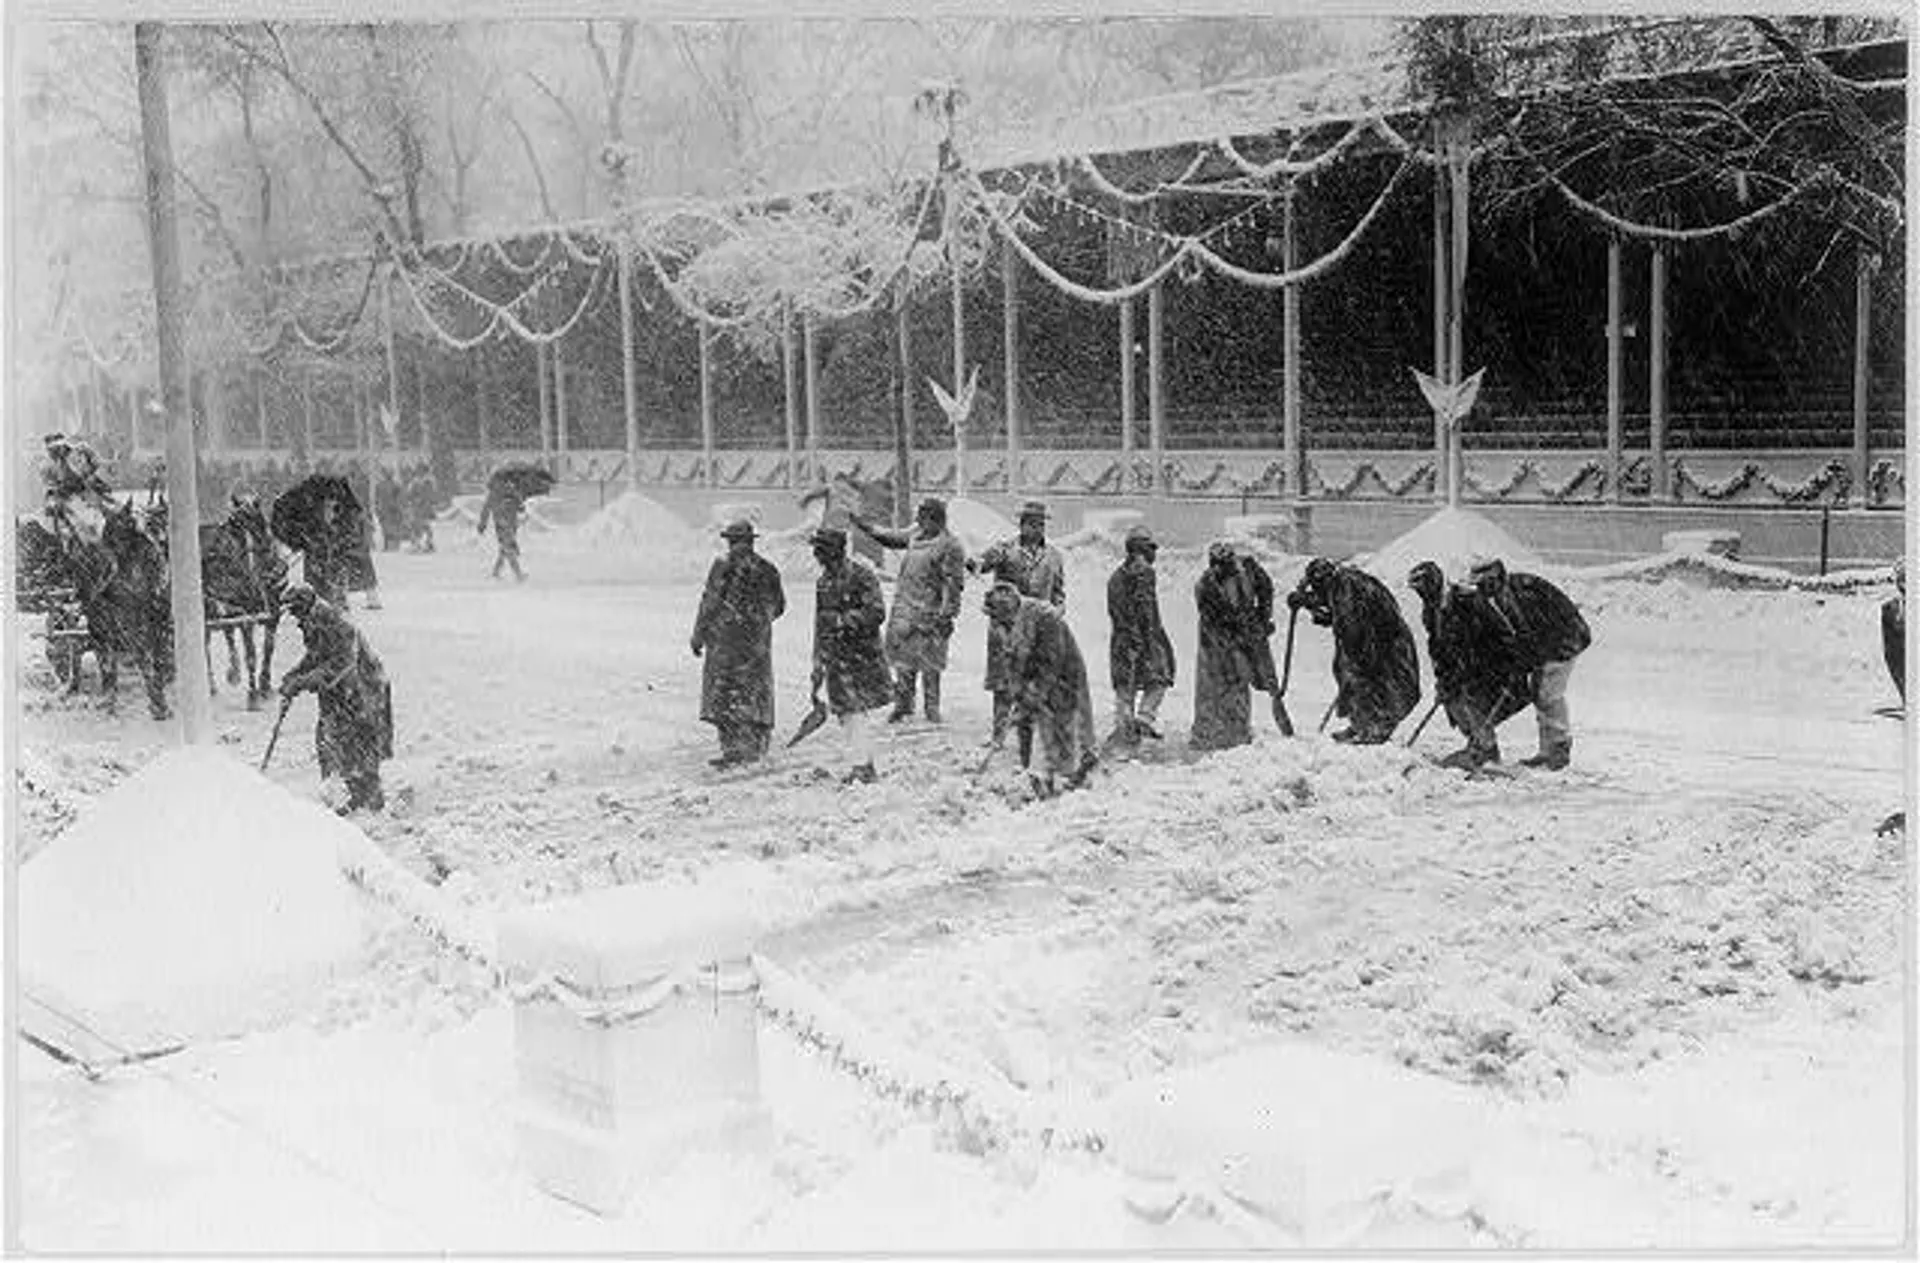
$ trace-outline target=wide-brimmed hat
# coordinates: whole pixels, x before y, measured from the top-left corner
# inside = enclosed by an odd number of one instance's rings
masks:
[[[847,535],[845,531],[837,527],[822,526],[815,529],[810,535],[810,543],[815,546],[826,546],[844,548],[847,543]]]
[[[753,540],[755,536],[755,530],[753,524],[748,519],[737,519],[728,523],[720,533],[722,538],[729,541],[738,540]]]
[[[1048,511],[1044,503],[1036,500],[1030,500],[1023,503],[1018,510],[1018,518],[1023,521],[1028,519],[1035,518],[1044,521],[1049,517]]]

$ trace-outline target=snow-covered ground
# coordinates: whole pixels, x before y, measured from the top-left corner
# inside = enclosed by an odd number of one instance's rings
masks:
[[[1902,802],[1902,726],[1874,713],[1897,700],[1878,658],[1878,586],[1841,594],[1570,578],[1597,638],[1571,680],[1576,759],[1570,772],[1466,779],[1426,761],[1459,743],[1437,718],[1418,748],[1347,749],[1311,732],[1332,691],[1327,633],[1301,624],[1288,704],[1303,735],[1197,759],[1187,753],[1198,553],[1163,551],[1160,596],[1181,663],[1163,745],[1102,770],[1086,791],[1035,804],[1008,766],[978,767],[989,714],[978,584],[957,632],[943,729],[913,721],[884,733],[878,785],[841,789],[815,772],[844,764],[832,725],[748,779],[715,777],[687,636],[715,537],[619,501],[599,518],[525,534],[526,584],[490,582],[491,540],[447,528],[438,555],[382,554],[382,610],[357,614],[394,677],[397,731],[387,813],[365,825],[378,847],[479,923],[532,901],[661,876],[731,880],[769,926],[760,948],[885,1038],[1034,1095],[1110,1117],[1167,1073],[1201,1074],[1196,1093],[1238,1091],[1206,1067],[1275,1044],[1370,1059],[1384,1073],[1457,1090],[1476,1127],[1447,1189],[1335,1228],[1243,1207],[1260,1189],[1230,1189],[1159,1226],[1126,1207],[1140,1180],[1120,1158],[974,1150],[965,1131],[877,1097],[774,1026],[761,1031],[764,1084],[779,1139],[764,1170],[685,1170],[608,1221],[538,1193],[514,1155],[512,1013],[485,970],[435,945],[389,907],[367,899],[360,957],[317,983],[298,1018],[91,1081],[23,1052],[19,1226],[28,1248],[82,1251],[1139,1248],[1183,1244],[1524,1244],[1552,1248],[1896,1245],[1906,1229],[1908,866],[1905,838],[1874,830]],[[22,655],[18,847],[25,856],[83,834],[87,806],[153,760],[169,735],[129,702],[120,717],[56,696],[30,646]],[[790,611],[775,629],[781,743],[804,712],[814,569],[800,537],[762,541],[784,572]],[[1118,549],[1095,540],[1069,552],[1069,611],[1106,710],[1104,586]],[[1360,1135],[1362,1108],[1306,1068],[1276,1087],[1275,1118],[1332,1112],[1323,1135]],[[299,796],[317,797],[309,698],[288,722],[270,776]],[[223,749],[256,764],[272,720],[227,690],[214,703]],[[1502,730],[1509,761],[1534,750],[1530,715]],[[155,905],[194,897],[145,872]],[[1278,584],[1291,586],[1305,558],[1270,557]]]

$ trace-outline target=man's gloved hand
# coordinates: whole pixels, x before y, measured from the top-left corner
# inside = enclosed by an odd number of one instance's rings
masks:
[[[701,641],[697,638],[690,641],[690,646],[693,656],[698,657],[702,656],[703,648]]]
[[[290,700],[298,695],[303,690],[303,683],[290,674],[282,680],[279,690],[281,697]]]
[[[1307,597],[1303,591],[1296,589],[1289,592],[1287,596],[1287,606],[1290,611],[1298,610],[1307,606]]]

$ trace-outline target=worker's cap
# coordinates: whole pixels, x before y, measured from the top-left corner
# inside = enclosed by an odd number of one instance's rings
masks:
[[[1157,542],[1148,526],[1144,524],[1135,524],[1129,528],[1125,536],[1125,544],[1127,548],[1134,550],[1157,548]]]
[[[1018,512],[1018,517],[1021,522],[1032,520],[1046,521],[1049,515],[1046,506],[1042,502],[1035,500],[1028,500],[1021,505]]]

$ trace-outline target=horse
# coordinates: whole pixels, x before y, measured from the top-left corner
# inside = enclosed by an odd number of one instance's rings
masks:
[[[16,608],[23,613],[36,613],[45,615],[48,660],[60,685],[67,685],[77,672],[83,649],[72,636],[61,634],[74,628],[80,619],[71,599],[74,585],[68,562],[68,549],[62,534],[39,517],[16,519]]]
[[[172,635],[164,555],[142,528],[130,504],[106,510],[99,542],[76,541],[68,547],[68,564],[86,620],[89,644],[95,653],[109,709],[117,707],[118,666],[121,654],[130,655],[145,685],[150,711],[157,721],[170,717],[165,691],[174,674]],[[68,696],[78,692],[81,674],[76,669],[68,682]]]
[[[255,495],[234,496],[232,509],[224,522],[200,527],[203,594],[208,618],[209,659],[213,621],[220,619],[245,618],[258,621],[264,628],[262,652],[256,662],[253,620],[238,626],[245,655],[248,709],[256,709],[272,694],[271,673],[276,633],[288,578],[288,566],[272,539],[266,514]],[[225,626],[222,630],[228,653],[227,683],[237,686],[243,679],[235,649],[235,626]]]

